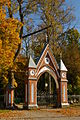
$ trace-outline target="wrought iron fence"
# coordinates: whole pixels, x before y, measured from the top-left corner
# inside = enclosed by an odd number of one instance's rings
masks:
[[[73,104],[74,103],[80,103],[80,95],[68,95],[68,99],[69,103]]]
[[[51,94],[47,92],[47,93],[44,91],[39,91],[37,95],[37,101],[39,106],[45,106],[43,105],[50,106],[51,105],[52,106],[56,106],[57,102],[57,95]]]

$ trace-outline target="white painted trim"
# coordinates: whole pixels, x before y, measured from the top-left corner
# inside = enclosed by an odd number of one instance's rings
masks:
[[[69,106],[69,103],[61,103],[61,106]]]
[[[45,54],[44,59],[46,56],[47,54],[48,53],[57,73],[58,77],[60,77],[59,73],[58,73],[57,69],[53,61],[52,58],[50,55],[49,51],[46,52],[46,54]],[[37,75],[38,73],[39,68],[41,67],[41,65],[39,67],[36,73],[34,74]],[[53,55],[53,54],[52,54]],[[53,57],[54,57],[54,56]],[[55,58],[54,58],[55,59]],[[56,61],[55,62],[56,62]],[[57,64],[57,63],[56,63]],[[58,66],[58,65],[57,66]],[[59,68],[59,67],[58,68]]]
[[[47,52],[49,55],[54,66],[56,70],[58,76],[59,78],[59,74],[55,65],[53,61],[51,56],[50,55],[48,51]]]
[[[34,83],[32,83],[31,86],[31,101],[34,102]]]
[[[36,83],[36,105],[37,103],[37,81]]]
[[[38,67],[39,62],[41,59],[45,51],[49,45],[48,43],[45,49],[38,62],[37,65]],[[52,55],[53,55],[54,59],[55,59],[54,55],[53,54],[51,50],[52,49],[48,49],[50,50]],[[59,67],[56,61],[56,59],[55,62],[59,70]],[[49,53],[47,50],[46,54],[48,52]]]
[[[66,79],[61,79],[61,82],[68,82],[68,80]]]
[[[44,67],[39,71],[38,76],[42,73],[46,71],[49,71],[49,74],[54,78],[56,85],[57,90],[59,87],[58,81],[56,80],[55,75],[54,77],[51,73],[55,74],[53,70],[50,68],[46,66]]]
[[[30,77],[27,79],[32,80],[37,80],[37,78]]]
[[[66,89],[65,90],[65,85],[63,86],[63,90],[64,94],[63,92],[64,98],[64,103],[66,99],[65,91]]]
[[[57,62],[53,53],[52,49],[50,47],[50,50],[55,60],[55,62],[59,70],[59,66]]]
[[[36,104],[30,104],[27,106],[32,107],[38,107],[38,105]]]
[[[43,72],[47,70],[49,71],[51,70],[47,68],[49,67],[44,66],[46,67],[44,67],[39,71],[38,76]]]
[[[11,94],[9,92],[9,105],[11,102]]]
[[[48,43],[45,49],[38,62],[37,65],[37,67],[41,59],[42,58],[45,51],[49,45]]]
[[[47,65],[48,64],[50,63],[50,59],[46,57],[45,56],[44,61]],[[47,60],[48,60],[48,61],[47,62]]]
[[[39,71],[38,71],[40,68],[42,64],[42,61],[40,65],[38,68],[38,69],[35,74],[37,77],[37,75]],[[47,51],[44,57],[45,58],[47,53]]]

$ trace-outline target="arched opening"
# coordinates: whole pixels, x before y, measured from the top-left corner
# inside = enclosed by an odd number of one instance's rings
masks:
[[[50,75],[52,74],[47,71],[46,71],[41,74],[40,75],[38,79],[37,86],[37,102],[38,106],[42,107],[40,106],[53,107],[57,107],[58,98],[57,95],[58,97],[57,92],[58,86],[56,81],[52,75]]]

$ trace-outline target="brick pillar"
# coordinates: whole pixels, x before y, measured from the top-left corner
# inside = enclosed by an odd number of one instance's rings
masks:
[[[60,85],[60,91],[61,103],[61,107],[68,106],[69,104],[68,105],[68,100],[67,87],[67,81],[68,83],[67,76],[67,71],[68,71],[62,60],[60,60],[60,78],[61,76]]]
[[[66,71],[61,71],[61,77],[60,86],[60,90],[61,96],[60,94],[61,98],[61,107],[68,106],[69,104],[68,105],[68,100],[67,87],[67,83],[68,81],[66,75]]]
[[[27,70],[27,72],[25,84],[25,107],[26,105],[28,109],[31,108],[37,107],[37,80],[35,72],[36,74],[36,65],[34,61],[30,55],[29,61],[29,64]]]
[[[13,107],[14,99],[14,90],[12,89],[9,90],[8,88],[6,91],[6,107],[8,108],[12,108]]]
[[[25,80],[25,106],[23,107],[28,107],[28,80]]]
[[[37,107],[37,80],[36,79],[34,80],[30,79],[28,82],[28,108],[33,108]]]
[[[30,73],[28,77],[27,75],[27,80],[25,80],[25,104],[24,108],[30,109],[31,108],[37,107],[37,78],[35,76],[31,77]]]
[[[60,83],[61,89],[61,105],[62,107],[70,105],[68,104],[68,100],[67,89],[67,81],[61,81],[61,85]]]

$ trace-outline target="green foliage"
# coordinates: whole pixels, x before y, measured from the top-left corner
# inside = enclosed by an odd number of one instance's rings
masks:
[[[24,43],[25,45],[25,49],[23,44],[23,48],[22,50],[21,48],[22,41],[21,40],[24,33],[23,29],[24,27],[24,29],[26,33],[30,33],[34,28],[33,21],[31,17],[31,15],[34,15],[34,13],[39,13],[41,18],[42,22],[43,23],[39,24],[39,28],[43,28],[43,27],[51,25],[51,27],[46,30],[47,34],[48,34],[49,42],[54,53],[57,57],[58,58],[61,51],[63,50],[63,57],[66,65],[69,71],[68,71],[69,89],[70,93],[76,93],[75,91],[80,89],[79,85],[80,77],[80,51],[79,40],[80,36],[77,30],[73,29],[68,30],[68,32],[64,33],[62,37],[62,33],[65,28],[65,25],[70,23],[73,18],[73,16],[71,12],[71,8],[68,7],[64,9],[65,6],[64,5],[65,0],[26,0],[28,1],[25,0],[0,0],[1,5],[0,8],[0,72],[1,74],[0,83],[1,81],[5,88],[5,86],[8,82],[8,70],[11,69],[12,69],[17,72],[15,72],[15,77],[17,81],[19,88],[19,89],[17,88],[18,93],[20,94],[20,89],[23,90],[24,86],[25,72],[25,67],[27,63],[23,61],[21,57],[15,61],[15,56],[17,57],[21,51],[24,49],[23,53],[24,53],[25,50],[26,56],[28,56],[28,46],[32,51],[30,52],[33,52],[35,57],[39,57],[40,53],[43,48],[46,41],[45,34],[45,32],[43,33],[38,34],[37,36],[33,36],[30,38],[26,38]],[[7,5],[6,9],[3,7],[1,7],[6,5],[4,3],[7,1]],[[31,39],[30,45],[27,46],[27,41],[30,41]],[[8,10],[8,13],[6,14],[5,10]],[[58,39],[58,37],[60,38],[61,35],[61,39]],[[19,35],[20,33],[20,37],[19,39]],[[16,96],[18,96],[17,94],[16,92]],[[21,23],[19,22],[20,20],[21,22]],[[17,51],[17,55],[16,53]],[[3,82],[2,80],[3,78]]]
[[[78,91],[76,93],[80,95],[80,76],[78,76],[76,77],[77,81],[77,87],[76,91]]]
[[[72,94],[72,85],[70,84],[68,84],[68,94]]]
[[[48,37],[49,43],[54,53],[54,55],[56,55],[58,59],[60,52],[61,54],[62,48],[61,49],[62,39],[62,34],[64,30],[66,25],[68,26],[69,23],[73,21],[73,16],[71,10],[73,9],[69,7],[66,7],[65,2],[65,0],[48,0],[40,1],[42,0],[37,0],[39,5],[39,9],[38,9],[39,11],[38,12],[42,14],[40,14],[41,18],[40,16],[42,22],[41,23],[38,28],[39,29],[43,28],[43,27],[51,25],[51,27],[50,27],[45,31],[42,33],[40,33],[33,37],[37,38],[36,39],[36,40],[32,38],[32,49],[34,52],[35,57],[40,56],[37,54],[40,54],[41,50],[44,45],[45,41],[46,43],[46,37],[45,39],[46,34],[44,33],[47,33]],[[61,38],[59,37],[60,35],[61,37]],[[39,52],[36,52],[37,51]]]
[[[66,42],[66,46],[64,46],[63,58],[65,62],[66,66],[68,70],[68,80],[70,85],[69,86],[69,93],[75,94],[79,94],[79,90],[78,90],[80,86],[79,84],[80,78],[80,49],[78,48],[80,48],[79,44],[79,40],[80,36],[78,31],[76,29],[72,29],[68,31],[65,36],[67,36],[65,38]]]
[[[16,97],[15,101],[16,103],[25,102],[23,100],[25,97],[25,91],[24,93],[25,89],[25,83],[26,75],[26,71],[27,65],[26,67],[27,62],[27,58],[23,57],[25,56],[19,55],[15,64],[15,71],[14,76],[16,80],[17,84],[17,86],[15,90],[15,99]],[[18,98],[19,98],[19,99],[18,100]],[[20,100],[20,98],[21,98],[21,99]]]

